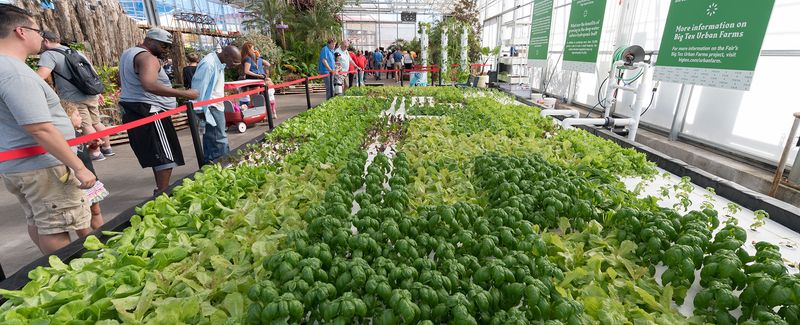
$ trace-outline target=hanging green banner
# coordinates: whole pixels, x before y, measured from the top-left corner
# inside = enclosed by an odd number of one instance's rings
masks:
[[[573,0],[571,5],[570,18],[568,27],[565,47],[563,57],[564,62],[562,68],[568,70],[591,73],[595,72],[598,51],[606,7],[606,0]]]
[[[531,66],[542,67],[546,66],[549,46],[549,42],[553,9],[553,0],[538,0],[533,3],[532,21],[531,25],[530,40],[528,50],[528,59]]]
[[[667,82],[690,84],[740,90],[749,90],[775,0],[672,0],[656,63],[654,79]]]

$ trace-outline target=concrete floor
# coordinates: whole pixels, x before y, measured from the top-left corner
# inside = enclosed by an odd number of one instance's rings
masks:
[[[140,167],[128,144],[113,146],[116,155],[94,164],[97,174],[111,194],[101,204],[104,217],[108,221],[123,211],[151,197],[155,184],[151,170]],[[12,274],[25,265],[42,255],[27,235],[26,224],[19,201],[4,188],[0,186],[0,220],[0,264],[6,275]],[[305,94],[276,96],[278,118],[274,121],[276,125],[306,110],[307,106]],[[197,162],[188,128],[178,132],[186,164],[173,170],[172,180],[176,181],[195,172],[198,168]],[[229,142],[232,149],[254,138],[259,137],[268,129],[266,123],[261,123],[243,133],[236,131],[228,131]],[[324,100],[324,93],[311,93],[311,106],[316,106]]]

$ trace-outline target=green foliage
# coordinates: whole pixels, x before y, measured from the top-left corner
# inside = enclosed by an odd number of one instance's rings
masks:
[[[26,65],[32,69],[34,71],[38,70],[38,61],[39,61],[38,57],[36,57],[28,56],[25,61]]]
[[[441,34],[446,26],[448,33],[448,43],[446,47],[449,64],[460,63],[461,47],[461,35],[463,31],[464,23],[451,17],[441,21],[436,21],[429,30],[429,61],[433,64],[441,64],[442,54]],[[468,57],[468,62],[476,62],[479,58],[480,45],[474,30],[470,29],[468,38],[469,42]]]
[[[252,1],[247,7],[249,11],[253,13],[250,19],[246,20],[245,24],[262,32],[280,44],[283,37],[287,44],[281,44],[283,50],[279,55],[269,54],[268,58],[272,64],[275,74],[272,79],[281,80],[289,74],[300,76],[316,74],[316,64],[320,50],[328,38],[341,39],[341,22],[337,15],[344,6],[344,0],[326,0],[310,2],[290,2],[271,0]],[[273,27],[281,21],[288,24],[290,28],[285,30],[283,36]]]
[[[420,55],[421,55],[421,47],[420,40],[416,37],[409,41],[402,39],[398,39],[393,42],[387,49],[388,51],[392,51],[397,48],[400,48],[401,50],[410,52],[413,51]]]
[[[755,221],[750,225],[750,229],[752,230],[756,230],[766,224],[766,219],[768,219],[769,215],[766,211],[762,210],[756,210],[755,212],[754,210]]]
[[[103,107],[116,107],[118,101],[120,89],[119,76],[119,67],[100,66],[102,67],[95,67],[96,71],[103,82],[106,91],[103,94]]]
[[[499,54],[501,50],[500,46],[494,47],[496,48],[483,47],[480,49],[480,53],[484,60],[482,63],[481,70],[480,68],[481,74],[483,74],[485,70],[485,66],[489,60],[493,57],[495,57]]]
[[[103,320],[115,320],[120,322],[161,324],[190,323],[244,323],[250,301],[246,297],[249,287],[263,275],[262,262],[276,250],[287,235],[306,226],[301,217],[310,206],[319,203],[325,188],[332,183],[349,155],[358,153],[368,125],[374,122],[383,103],[367,99],[339,99],[334,99],[281,125],[265,141],[302,142],[302,149],[286,153],[285,158],[270,164],[254,156],[267,155],[267,147],[253,147],[253,153],[231,168],[216,165],[208,166],[174,190],[171,196],[163,195],[137,209],[129,227],[119,233],[104,233],[111,238],[103,245],[89,238],[84,246],[91,251],[65,265],[56,257],[51,257],[51,267],[31,271],[31,282],[21,291],[0,290],[0,294],[9,300],[0,307],[0,323],[11,324],[47,321],[58,324],[78,320],[94,323]]]
[[[800,313],[800,277],[788,273],[778,246],[764,242],[754,243],[755,255],[745,250],[748,230],[728,221],[721,223],[716,209],[681,211],[659,206],[654,198],[640,199],[621,182],[619,176],[652,177],[657,172],[642,154],[577,130],[562,130],[535,108],[516,104],[512,99],[495,91],[461,90],[449,87],[411,88],[353,88],[347,96],[335,98],[284,123],[231,161],[230,166],[208,165],[191,180],[137,209],[129,227],[118,233],[104,233],[110,240],[85,239],[86,254],[67,263],[51,256],[49,267],[30,271],[30,282],[20,291],[0,291],[9,300],[0,306],[0,324],[84,323],[195,324],[336,323],[490,324],[527,323],[558,324],[797,324]],[[434,116],[406,119],[382,114],[394,100],[407,100],[413,96],[433,97],[435,106],[406,106]],[[695,185],[684,179],[666,190],[687,197]],[[693,304],[694,316],[684,317],[675,306]],[[698,290],[693,299],[686,299],[690,287]],[[763,221],[766,214],[757,210],[756,218]]]
[[[73,42],[68,44],[68,47],[74,50],[81,52],[85,52],[87,49],[84,43],[80,42]]]

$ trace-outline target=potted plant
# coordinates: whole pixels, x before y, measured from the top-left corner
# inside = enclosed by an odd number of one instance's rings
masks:
[[[485,70],[485,67],[491,57],[499,55],[500,51],[500,46],[498,46],[492,49],[488,47],[482,47],[480,52],[484,60],[481,67],[480,72],[481,75],[478,78],[478,84],[477,84],[479,88],[483,88],[487,87],[487,84],[489,80],[488,71]]]

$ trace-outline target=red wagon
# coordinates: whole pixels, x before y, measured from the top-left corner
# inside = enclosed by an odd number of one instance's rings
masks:
[[[224,113],[226,121],[226,127],[235,126],[237,130],[241,133],[245,132],[247,128],[259,122],[264,122],[267,118],[266,101],[263,95],[259,94],[250,95],[250,104],[248,109],[243,111],[235,109],[233,104],[229,101],[224,101]],[[239,81],[229,82],[225,84],[225,90],[236,89],[247,86],[265,86],[264,80],[243,80]]]
[[[234,109],[234,105],[229,101],[224,101],[224,113],[226,121],[226,127],[235,126],[239,133],[245,132],[247,128],[259,122],[264,122],[267,118],[266,103],[263,95],[250,95],[251,100],[250,103],[253,106],[243,111]]]

